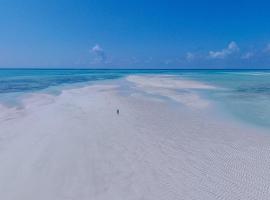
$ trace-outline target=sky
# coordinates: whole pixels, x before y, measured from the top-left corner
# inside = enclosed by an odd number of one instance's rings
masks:
[[[254,69],[265,68],[270,68],[270,2],[258,0],[233,0],[200,0],[177,0],[63,0],[0,0],[0,67],[4,68],[21,67],[60,68],[169,68],[177,69],[204,68],[237,68],[250,68]]]

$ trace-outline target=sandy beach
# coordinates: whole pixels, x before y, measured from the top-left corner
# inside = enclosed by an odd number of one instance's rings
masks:
[[[121,82],[115,81],[105,84],[94,84],[86,87],[63,90],[60,95],[53,96],[49,94],[33,93],[24,98],[21,108],[8,108],[0,106],[0,199],[7,200],[142,200],[178,200],[182,199],[209,200],[223,199],[230,200],[242,199],[247,200],[268,200],[270,195],[270,134],[265,130],[254,127],[220,116],[211,102],[197,94],[194,90],[212,90],[213,86],[186,80],[175,80],[170,77],[153,77],[129,76],[125,81],[129,82],[131,88],[128,93],[121,91]],[[175,92],[177,88],[186,89],[184,93]],[[120,109],[120,114],[116,115],[116,109]]]

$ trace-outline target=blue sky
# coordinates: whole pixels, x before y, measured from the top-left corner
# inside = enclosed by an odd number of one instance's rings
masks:
[[[224,1],[211,0],[199,1],[191,0],[187,1],[159,0],[152,1],[140,0],[87,0],[0,0],[0,67],[30,67],[115,68],[270,68],[270,2],[264,1],[234,1],[230,0]]]

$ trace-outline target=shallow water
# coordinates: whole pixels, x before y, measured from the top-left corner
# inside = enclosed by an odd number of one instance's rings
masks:
[[[211,91],[207,93],[208,97],[214,100],[223,108],[231,113],[235,116],[247,122],[262,126],[270,127],[270,71],[266,70],[255,71],[247,70],[237,70],[233,71],[209,71],[197,73],[191,73],[183,75],[189,77],[196,80],[205,82],[209,84],[214,85],[221,89]]]
[[[213,90],[207,90],[203,92],[208,98],[214,101],[227,112],[240,119],[246,122],[270,128],[270,70],[102,70],[74,69],[0,69],[0,102],[4,103],[8,105],[13,105],[19,102],[20,97],[30,92],[44,91],[56,94],[65,86],[72,86],[78,84],[85,84],[94,81],[99,81],[123,78],[129,75],[138,74],[146,75],[153,74],[163,75],[167,74],[182,78],[190,79],[206,83],[217,88]]]

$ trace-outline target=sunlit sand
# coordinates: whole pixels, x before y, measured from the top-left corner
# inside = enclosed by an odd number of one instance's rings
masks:
[[[180,199],[251,199],[268,199],[270,195],[270,135],[263,130],[248,126],[220,115],[211,103],[190,89],[213,89],[206,84],[181,80],[175,80],[169,77],[148,77],[132,76],[127,78],[131,85],[128,93],[121,94],[121,82],[113,81],[109,84],[96,84],[82,88],[67,89],[57,96],[46,94],[38,94],[30,95],[24,99],[20,109],[1,107],[0,130],[0,199],[7,200],[72,200],[114,200],[145,199],[149,200]],[[185,94],[177,96],[174,90],[179,87],[188,89]],[[120,112],[118,116],[116,112],[118,108]]]

